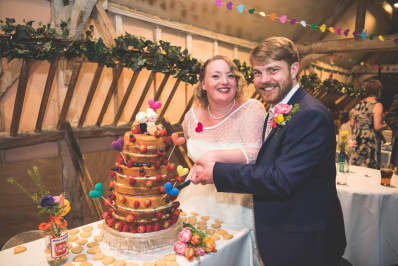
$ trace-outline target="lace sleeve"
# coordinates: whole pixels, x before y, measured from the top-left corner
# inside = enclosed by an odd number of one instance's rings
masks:
[[[263,105],[259,101],[255,100],[250,100],[247,108],[242,116],[240,129],[241,139],[243,143],[242,151],[246,158],[246,163],[254,163],[257,157],[258,152],[261,147],[262,143],[262,134],[265,118],[265,109]]]

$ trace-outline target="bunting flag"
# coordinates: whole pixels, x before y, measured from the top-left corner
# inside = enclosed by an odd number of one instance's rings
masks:
[[[303,28],[308,28],[312,30],[319,30],[322,32],[328,32],[333,33],[339,35],[343,35],[347,37],[351,34],[354,38],[359,37],[364,39],[384,41],[384,37],[381,35],[370,34],[369,36],[365,30],[362,32],[350,31],[350,29],[335,28],[331,26],[327,26],[326,24],[319,25],[316,23],[308,23],[304,20],[300,20],[296,18],[290,18],[286,15],[279,16],[275,13],[268,13],[264,11],[258,11],[254,8],[246,8],[244,4],[235,4],[231,1],[225,0],[213,0],[218,7],[225,7],[229,10],[236,8],[238,12],[242,14],[245,12],[249,13],[251,15],[256,15],[266,18],[268,17],[272,21],[278,21],[283,24],[289,24],[294,25],[298,22]],[[398,37],[394,39],[394,43],[398,46]]]

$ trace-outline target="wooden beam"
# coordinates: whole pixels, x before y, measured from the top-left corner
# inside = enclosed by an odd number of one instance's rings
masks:
[[[312,62],[322,59],[322,58],[328,56],[324,54],[306,54],[300,61],[300,71],[302,71],[306,69],[310,66]]]
[[[118,38],[117,37],[116,31],[111,20],[107,14],[103,7],[103,2],[105,2],[101,0],[97,1],[97,2],[95,6],[96,14],[96,18],[97,22],[100,27],[100,28],[103,33],[103,38],[105,42],[108,46],[112,46],[114,43],[114,39]]]
[[[72,69],[72,73],[70,81],[66,95],[64,101],[59,118],[57,125],[57,129],[62,129],[63,126],[68,112],[69,108],[77,82],[78,78],[82,65],[82,61],[73,60],[72,62],[73,66]]]
[[[156,91],[156,93],[154,97],[154,101],[157,101],[160,97],[161,93],[162,93],[165,86],[170,76],[170,74],[168,73],[166,74],[165,74],[159,87]]]
[[[158,121],[162,119],[170,104],[172,99],[174,96],[179,85],[181,81],[180,79],[177,79],[168,97],[164,106],[163,107],[161,112],[158,117]]]
[[[355,32],[358,34],[356,38],[358,39],[361,38],[360,35],[363,31],[364,30],[366,14],[367,4],[368,0],[357,0],[356,18],[355,25]]]
[[[20,134],[14,137],[9,136],[0,138],[0,150],[4,150],[39,144],[48,142],[52,142],[60,140],[64,138],[64,131],[54,130],[56,131],[50,131],[42,132],[38,134],[34,133],[26,134]],[[80,129],[75,129],[74,133],[77,138],[88,138],[109,137],[122,136],[126,131],[130,130],[130,126],[108,127],[109,126],[100,128],[96,127],[87,127]]]
[[[18,132],[20,120],[24,102],[26,89],[29,78],[29,74],[32,63],[32,61],[28,60],[23,60],[22,67],[17,89],[17,93],[15,99],[13,113],[10,130],[10,135],[12,136],[16,136]]]
[[[35,132],[40,132],[42,128],[42,125],[47,106],[49,97],[54,79],[58,64],[58,57],[51,62],[51,63],[50,67],[45,86],[42,98],[38,115],[37,122],[36,120]]]
[[[194,96],[191,96],[191,97],[186,106],[180,118],[177,123],[177,124],[181,125],[184,119],[186,113],[188,112],[192,105],[194,101]]]
[[[75,40],[79,40],[88,21],[95,5],[97,1],[98,0],[81,0],[77,1],[74,1],[73,6],[71,10],[70,19],[71,20],[69,24],[70,36]]]
[[[143,103],[146,96],[153,81],[155,72],[153,71],[151,71],[147,81],[135,108],[135,109],[132,114],[129,123],[131,124],[133,123],[137,114],[142,106]]]
[[[134,71],[133,75],[127,88],[121,103],[115,117],[113,122],[113,126],[116,126],[124,110],[126,104],[128,100],[134,86],[139,75],[140,71]]]
[[[303,56],[310,54],[325,54],[338,53],[361,52],[379,52],[398,51],[398,45],[395,44],[394,39],[398,37],[398,34],[383,36],[384,41],[380,41],[376,35],[373,40],[367,39],[357,39],[359,40],[353,38],[336,40],[330,40],[318,42],[307,45],[297,45],[300,55]]]
[[[85,165],[81,151],[78,143],[74,135],[71,127],[69,122],[65,122],[64,129],[65,127],[65,141],[71,157],[74,166],[78,175],[82,191],[90,210],[94,215],[97,214],[98,218],[101,218],[103,212],[102,207],[99,201],[94,199],[90,198],[88,194],[89,194],[90,188],[94,188],[94,184],[92,179]],[[75,179],[68,183],[76,184],[76,177],[69,177]],[[76,185],[71,188],[74,189],[80,189]]]
[[[120,64],[117,64],[115,68],[113,68],[113,79],[108,91],[106,98],[98,118],[96,124],[96,126],[101,126],[105,113],[108,107],[115,90],[118,84],[118,81],[122,72],[123,68],[124,67]]]
[[[97,66],[96,71],[93,78],[83,109],[78,123],[78,127],[82,127],[83,123],[84,123],[90,106],[97,87],[99,82],[99,80],[103,71],[104,65],[103,63],[98,63]]]
[[[372,65],[372,67],[368,67],[360,66],[357,65],[352,68],[352,72],[354,73],[367,74],[378,74],[378,68],[375,69]],[[394,65],[383,65],[383,69],[381,71],[382,74],[387,74],[398,73],[398,64]]]

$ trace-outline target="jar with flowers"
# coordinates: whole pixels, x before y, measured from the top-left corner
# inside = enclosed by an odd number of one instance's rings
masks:
[[[45,252],[47,261],[49,265],[62,265],[67,261],[69,252],[68,247],[68,224],[64,216],[71,210],[70,203],[63,194],[52,196],[49,191],[45,188],[42,178],[36,166],[28,170],[28,174],[31,178],[35,185],[40,190],[37,192],[31,193],[20,184],[13,178],[7,178],[8,182],[17,186],[37,205],[38,214],[48,216],[48,220],[39,224],[39,229],[47,233],[46,242],[46,247]]]

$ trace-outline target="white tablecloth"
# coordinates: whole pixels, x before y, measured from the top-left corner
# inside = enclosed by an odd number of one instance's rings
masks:
[[[343,212],[347,241],[347,246],[345,251],[344,258],[348,259],[354,266],[389,266],[394,264],[398,264],[398,176],[392,176],[392,187],[385,187],[380,185],[380,171],[363,167],[351,166],[347,181],[348,185],[337,185],[337,189]]]
[[[210,265],[223,265],[227,266],[234,265],[239,265],[244,266],[253,265],[252,256],[252,248],[249,230],[244,228],[237,228],[231,225],[224,225],[221,227],[233,235],[232,240],[220,240],[216,241],[217,252],[208,254],[200,258],[200,263],[194,259],[191,263],[185,257],[177,256],[177,263],[180,265],[199,265],[203,266]],[[13,247],[0,252],[0,265],[25,266],[47,265],[46,258],[44,253],[45,247],[45,239],[40,239],[22,245],[27,247],[27,251],[19,254],[13,254]],[[144,255],[137,259],[135,255],[127,256],[123,254],[118,257],[117,252],[109,250],[106,244],[101,241],[100,246],[103,254],[112,256],[116,259],[122,259],[128,262],[134,262],[141,265],[146,261],[155,261],[163,257],[167,254],[174,253],[172,247],[150,255]],[[104,222],[101,221],[90,224],[94,229],[92,234],[87,243],[94,241],[93,237],[99,234],[100,230],[97,225]],[[87,254],[87,247],[85,244],[82,253],[87,255],[88,260],[93,266],[98,265],[103,265],[102,261],[95,261],[91,259],[93,255]],[[72,263],[78,265],[81,263],[72,261],[76,255],[70,252],[67,263]]]

